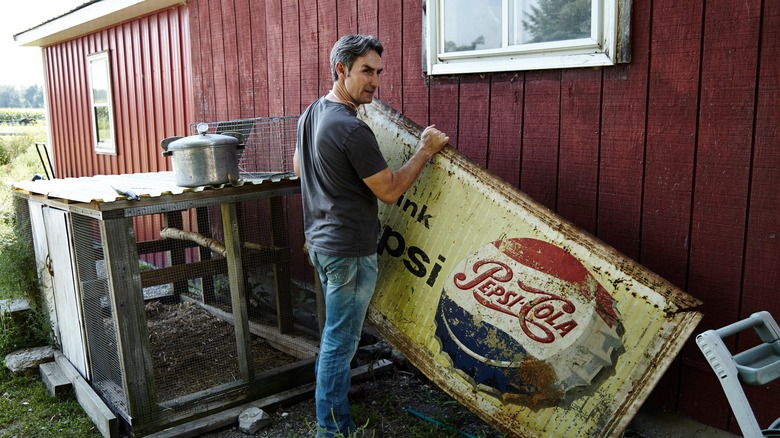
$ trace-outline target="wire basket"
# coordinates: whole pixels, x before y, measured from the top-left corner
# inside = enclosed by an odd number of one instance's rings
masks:
[[[243,138],[241,143],[244,147],[239,150],[239,171],[245,176],[261,173],[293,173],[293,157],[297,136],[297,126],[298,116],[280,116],[278,117],[265,117],[215,122],[208,123],[209,128],[207,133],[239,132]],[[194,122],[189,128],[193,135],[197,134],[196,126]]]

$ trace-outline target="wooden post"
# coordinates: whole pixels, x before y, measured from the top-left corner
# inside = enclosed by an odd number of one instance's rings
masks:
[[[207,237],[211,237],[211,233],[209,217],[209,212],[207,207],[200,207],[196,209],[197,223],[197,228],[199,233]],[[213,275],[208,275],[201,278],[203,295],[202,296],[203,302],[207,304],[213,304],[215,300],[214,285],[214,279]],[[211,253],[207,248],[200,247],[200,254],[201,260],[209,260],[212,258]]]
[[[156,420],[159,414],[158,409],[154,373],[140,275],[137,250],[132,217],[99,221],[109,283],[108,295],[111,303],[117,340],[119,364],[124,377],[123,382],[129,416],[144,423]]]
[[[290,262],[289,257],[274,262],[275,296],[277,308],[277,325],[281,334],[290,333],[293,328],[294,319],[293,321],[292,301],[290,285]],[[268,198],[268,206],[270,218],[272,245],[278,248],[284,248],[289,246],[288,242],[286,228],[283,211],[282,197],[277,196]]]
[[[174,228],[183,229],[183,224],[182,211],[177,211],[173,212],[168,212],[164,214],[165,226]],[[182,265],[186,263],[185,251],[183,247],[176,247],[170,251],[172,265]],[[174,283],[174,302],[178,303],[182,294],[188,292],[188,284],[186,280],[182,281],[178,281]]]
[[[248,313],[239,233],[235,203],[221,204],[222,219],[231,296],[232,309],[235,320],[235,327],[238,362],[242,377],[246,382],[254,381],[254,375],[248,318]]]

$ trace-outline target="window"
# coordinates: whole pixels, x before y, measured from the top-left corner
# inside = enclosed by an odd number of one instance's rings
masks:
[[[114,131],[110,65],[108,51],[88,56],[88,66],[92,115],[92,123],[93,139],[96,153],[115,154],[116,150]]]
[[[628,17],[619,19],[618,3],[622,3],[627,15],[631,1],[618,0],[428,0],[425,21],[427,40],[426,50],[427,70],[430,75],[604,66],[623,61],[616,59],[618,27],[628,27]],[[619,23],[625,19],[625,26]]]

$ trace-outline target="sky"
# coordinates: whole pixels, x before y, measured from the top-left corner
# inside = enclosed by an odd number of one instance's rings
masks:
[[[22,1],[3,2],[3,12],[0,16],[0,56],[3,66],[0,70],[0,85],[26,86],[35,85],[43,85],[43,66],[41,48],[37,47],[21,47],[14,41],[13,36],[72,10],[78,6],[86,2],[86,0],[20,0]]]

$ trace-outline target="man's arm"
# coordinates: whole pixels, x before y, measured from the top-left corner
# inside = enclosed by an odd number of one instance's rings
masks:
[[[426,127],[423,132],[417,149],[410,159],[394,172],[387,168],[363,180],[379,200],[389,205],[395,203],[398,199],[414,182],[420,174],[428,160],[445,146],[450,138],[433,126]]]

